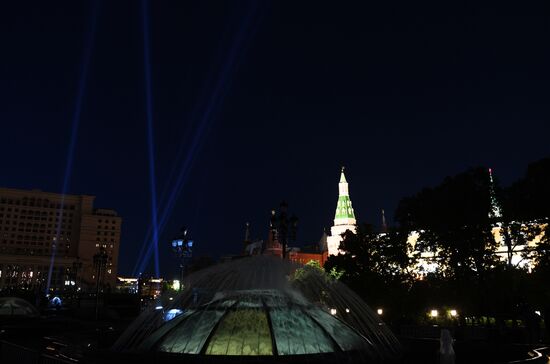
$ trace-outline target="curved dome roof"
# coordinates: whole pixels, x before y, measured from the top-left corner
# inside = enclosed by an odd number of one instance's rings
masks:
[[[113,347],[116,352],[140,354],[152,353],[173,359],[179,355],[203,357],[270,356],[298,358],[303,355],[318,355],[359,353],[360,357],[371,363],[395,359],[400,353],[399,342],[378,316],[359,297],[343,284],[327,276],[322,269],[295,264],[279,258],[266,256],[253,256],[211,267],[188,276],[184,282],[184,290],[177,295],[168,293],[159,299],[154,307],[140,315],[119,338]]]
[[[27,301],[23,299],[15,297],[0,297],[0,316],[19,316],[34,317],[39,316],[38,310],[31,304]]]
[[[216,300],[196,309],[191,309],[170,320],[149,337],[141,346],[141,350],[154,350],[162,352],[186,354],[255,356],[268,355],[293,355],[327,353],[347,351],[370,351],[373,344],[335,317],[315,306],[307,307],[288,296],[273,290],[250,290],[218,295]]]

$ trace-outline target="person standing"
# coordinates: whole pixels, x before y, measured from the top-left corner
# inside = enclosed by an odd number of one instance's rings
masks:
[[[447,329],[441,329],[440,339],[439,362],[441,364],[455,364],[455,352],[453,346],[453,339],[449,330]]]

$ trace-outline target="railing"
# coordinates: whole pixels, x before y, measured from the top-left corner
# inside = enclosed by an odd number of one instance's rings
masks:
[[[548,356],[545,354],[550,351],[548,347],[544,347],[540,348],[534,349],[528,352],[529,358],[513,361],[505,363],[506,364],[537,364],[539,363],[544,364],[548,363]]]

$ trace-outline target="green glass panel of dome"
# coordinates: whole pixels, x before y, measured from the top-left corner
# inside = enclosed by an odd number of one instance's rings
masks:
[[[364,350],[368,350],[367,342],[345,324],[335,317],[326,312],[319,309],[311,309],[307,311],[324,329],[337,343],[343,351]]]
[[[160,351],[175,353],[195,354],[199,354],[208,337],[212,330],[223,314],[225,310],[205,310],[195,313],[186,319],[174,329],[168,333],[159,346]]]
[[[274,308],[270,310],[270,314],[274,336],[277,344],[277,351],[279,355],[294,355],[331,352],[336,351],[333,343],[316,322],[299,308],[295,307]]]
[[[265,311],[259,308],[243,308],[237,310],[231,311],[223,318],[209,343],[205,353],[208,355],[242,355],[244,356],[273,355],[273,350],[268,321]]]

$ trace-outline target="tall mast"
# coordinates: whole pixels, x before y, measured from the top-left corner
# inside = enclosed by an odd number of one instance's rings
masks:
[[[382,224],[381,228],[382,232],[386,233],[388,229],[386,221],[385,212],[383,208],[381,211],[382,220]]]
[[[502,211],[500,205],[497,200],[494,186],[494,182],[491,168],[488,169],[489,174],[489,178],[490,184],[489,183],[490,201],[490,205],[489,218],[494,219],[500,219],[502,216]]]

